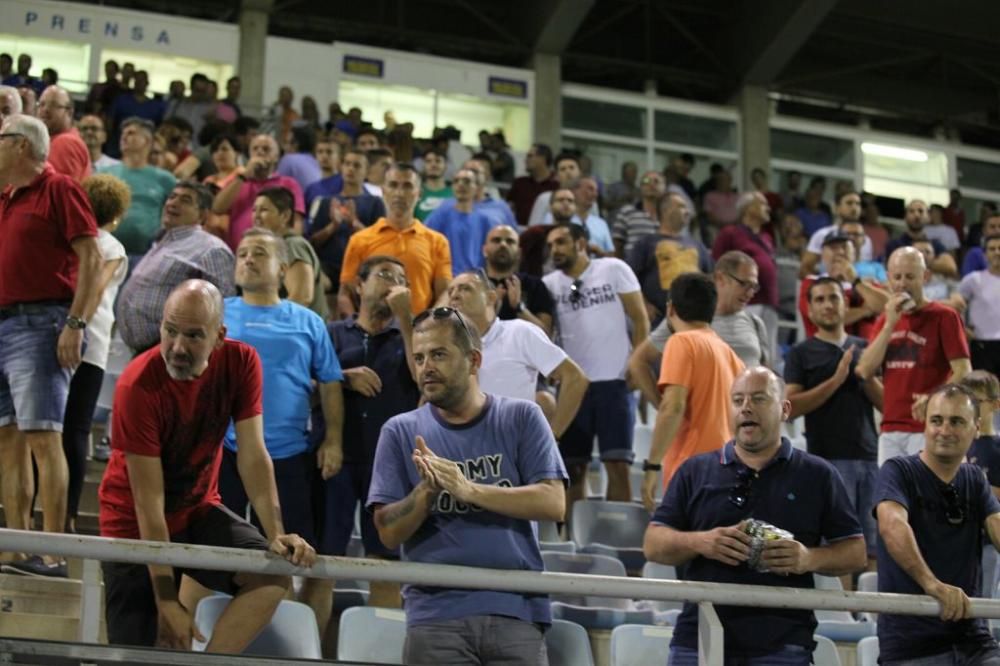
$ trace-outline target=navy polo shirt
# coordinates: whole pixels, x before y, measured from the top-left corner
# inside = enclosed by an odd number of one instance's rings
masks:
[[[738,474],[747,467],[736,457],[733,441],[726,443],[722,449],[690,458],[679,469],[668,485],[665,497],[652,518],[652,522],[686,532],[706,531],[722,526],[731,526],[753,517],[791,532],[796,540],[808,547],[849,538],[863,538],[862,530],[841,477],[826,460],[793,448],[787,438],[783,438],[778,453],[763,469],[753,474],[746,504],[740,509],[729,500],[731,494],[740,484]],[[790,644],[803,646],[812,651],[814,630],[817,625],[813,612],[806,610],[717,606],[716,610],[724,627],[726,653],[761,657]],[[814,588],[813,574],[787,576],[753,571],[744,564],[732,566],[698,555],[685,566],[685,580],[787,587]],[[674,632],[672,645],[697,648],[697,605],[686,602]]]
[[[1000,437],[993,435],[984,435],[975,439],[966,455],[967,461],[980,467],[983,471],[990,485],[1000,487]]]
[[[343,370],[365,366],[373,370],[381,378],[382,391],[370,399],[344,385],[344,412],[343,445],[345,463],[372,465],[381,428],[393,416],[413,410],[417,407],[420,395],[407,364],[402,334],[394,323],[379,333],[371,335],[358,325],[355,317],[329,323],[328,328],[334,347]]]
[[[905,507],[919,550],[930,569],[941,582],[962,588],[969,597],[981,597],[981,557],[984,541],[982,526],[987,517],[1000,511],[1000,506],[980,468],[964,462],[951,483],[947,485],[925,465],[918,455],[890,458],[880,469],[875,494],[876,507],[881,501],[893,501]],[[881,658],[885,660],[901,660],[928,656],[945,652],[957,645],[994,645],[986,620],[980,619],[944,623],[939,618],[886,614],[881,614],[877,623]],[[880,535],[877,552],[879,591],[922,595],[925,591],[892,559]],[[953,525],[948,519],[948,505],[945,494],[949,485],[956,490],[965,520]]]

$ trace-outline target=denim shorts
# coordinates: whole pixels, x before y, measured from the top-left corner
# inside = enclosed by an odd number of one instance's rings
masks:
[[[72,371],[59,365],[57,354],[57,343],[69,309],[61,305],[39,306],[38,313],[16,315],[0,320],[0,427],[15,423],[20,431],[49,431],[62,432],[66,404]]]
[[[566,465],[590,463],[596,436],[601,461],[623,461],[631,464],[634,458],[632,437],[633,433],[635,406],[632,402],[630,393],[624,380],[591,381],[576,416],[559,441],[559,449]]]
[[[876,520],[873,515],[875,488],[878,472],[878,466],[876,462],[857,459],[830,459],[829,462],[836,468],[844,482],[848,493],[862,526],[867,550],[869,557],[875,557],[878,532]]]

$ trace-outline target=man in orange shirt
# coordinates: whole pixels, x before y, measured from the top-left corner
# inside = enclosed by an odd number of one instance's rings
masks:
[[[729,391],[735,378],[744,368],[744,364],[730,347],[709,327],[716,308],[717,292],[712,278],[699,273],[686,273],[677,277],[671,285],[667,316],[673,332],[664,350],[658,387],[662,392],[649,458],[643,465],[642,497],[646,508],[651,512],[656,508],[654,497],[657,474],[662,467],[664,484],[668,484],[674,473],[683,462],[694,455],[718,449],[719,444],[732,438],[728,415],[730,410]]]
[[[346,249],[340,276],[340,290],[338,298],[338,311],[342,319],[355,313],[355,307],[352,294],[358,268],[366,258],[377,255],[388,255],[399,259],[403,264],[410,284],[412,312],[416,314],[430,307],[447,288],[452,278],[450,248],[445,236],[426,227],[412,215],[421,191],[420,176],[411,164],[397,163],[388,170],[382,186],[386,215],[370,227],[360,230],[351,236]]]

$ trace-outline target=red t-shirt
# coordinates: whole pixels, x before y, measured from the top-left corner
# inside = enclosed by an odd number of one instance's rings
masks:
[[[90,175],[92,166],[89,151],[74,127],[51,138],[48,162],[57,172],[71,177],[78,182],[81,182]]]
[[[97,237],[97,226],[89,199],[78,183],[69,177],[56,172],[46,163],[43,172],[28,185],[14,190],[6,189],[0,196],[0,308],[19,303],[49,300],[71,301],[75,293],[78,259],[70,244],[78,237]]]
[[[198,512],[221,502],[218,490],[218,478],[222,452],[222,441],[230,421],[236,422],[262,414],[262,373],[260,359],[252,346],[226,338],[222,347],[213,351],[204,374],[192,381],[174,381],[168,374],[158,346],[134,358],[118,380],[115,391],[111,442],[113,450],[99,490],[101,536],[135,538],[140,536],[126,462],[126,453],[160,458],[163,468],[165,516],[171,535],[184,528]]]
[[[951,372],[950,361],[970,357],[969,348],[960,317],[954,309],[932,302],[914,312],[902,316],[893,331],[883,364],[884,404],[882,432],[923,432],[924,424],[911,418],[911,408],[915,395],[929,393],[946,382]],[[877,320],[869,339],[873,340],[883,328],[886,319],[884,313]]]

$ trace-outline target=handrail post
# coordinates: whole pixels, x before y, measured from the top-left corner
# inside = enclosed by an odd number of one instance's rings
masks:
[[[99,643],[101,613],[102,591],[100,572],[100,564],[97,560],[89,559],[83,559],[82,581],[80,601],[80,616],[78,630],[78,641],[85,643]]]
[[[724,666],[724,630],[713,604],[709,602],[700,602],[698,606],[698,660],[699,666]]]

